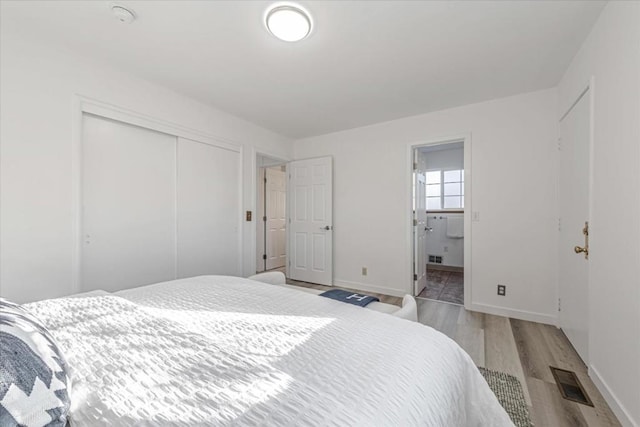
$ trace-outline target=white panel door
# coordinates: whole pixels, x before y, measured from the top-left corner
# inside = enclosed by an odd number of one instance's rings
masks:
[[[265,226],[266,232],[265,240],[266,256],[266,269],[268,270],[285,266],[286,258],[286,176],[285,172],[279,169],[269,168],[266,171],[265,196],[265,212],[266,222]]]
[[[265,227],[266,227],[265,202],[265,189],[266,169],[261,167],[262,168],[258,168],[257,179],[257,206],[256,213],[257,217],[256,226],[256,272],[263,272],[266,268]]]
[[[332,286],[332,157],[326,157],[313,159],[296,161],[290,163],[287,169],[290,175],[290,182],[288,196],[290,200],[290,228],[289,235],[290,243],[288,253],[290,262],[289,273],[291,279]]]
[[[426,161],[425,154],[415,149],[414,156],[414,211],[414,263],[414,295],[418,295],[427,285],[426,265],[427,263],[426,246],[427,222],[426,207]]]
[[[177,194],[178,278],[212,274],[229,275],[240,275],[241,262],[239,228],[241,219],[240,202],[240,156],[238,152],[178,137],[177,162]]]
[[[85,291],[100,289],[114,291],[174,279],[176,275],[175,195],[176,189],[175,161],[176,137],[115,121],[85,114],[83,118],[82,153],[82,220],[81,289]]]
[[[559,263],[560,326],[585,363],[588,363],[588,261],[583,253],[576,253],[575,246],[585,246],[585,237],[583,230],[588,219],[589,199],[589,174],[590,108],[589,93],[586,93],[560,123],[560,179],[559,194],[560,216]]]

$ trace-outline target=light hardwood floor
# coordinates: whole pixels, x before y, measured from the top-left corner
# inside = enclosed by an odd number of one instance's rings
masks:
[[[418,317],[420,322],[441,332],[453,339],[471,356],[475,363],[479,366],[513,375],[521,381],[532,421],[536,427],[620,426],[620,424],[587,374],[586,367],[560,329],[553,326],[492,315],[468,311],[463,306],[418,298]],[[593,408],[563,399],[548,366],[574,371],[595,405]],[[401,306],[401,298],[378,294],[366,293],[377,297],[383,302]],[[289,280],[288,284],[317,289],[331,289],[325,286]]]
[[[620,424],[587,374],[586,367],[562,332],[554,326],[467,311],[461,306],[430,300],[418,299],[418,313],[419,321],[442,332],[454,340],[467,351],[477,365],[516,376],[521,382],[532,420],[536,426],[565,426],[569,427],[588,426],[619,426]],[[593,408],[563,399],[552,376],[549,366],[561,368],[574,371],[595,405]]]

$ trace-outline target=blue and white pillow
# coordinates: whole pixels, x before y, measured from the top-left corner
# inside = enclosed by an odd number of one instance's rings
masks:
[[[62,355],[50,334],[41,323],[20,306],[0,298],[0,426],[5,427],[21,426],[30,427],[62,427],[66,425],[70,404],[68,389],[69,382],[66,364]]]

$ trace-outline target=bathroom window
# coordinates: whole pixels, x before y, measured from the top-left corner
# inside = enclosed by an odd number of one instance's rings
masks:
[[[464,209],[464,170],[435,170],[426,172],[426,202],[427,210]]]

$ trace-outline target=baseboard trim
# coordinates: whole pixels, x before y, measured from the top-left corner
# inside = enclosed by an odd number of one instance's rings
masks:
[[[629,413],[619,401],[615,394],[607,384],[594,366],[590,364],[589,369],[589,375],[600,392],[622,425],[626,427],[637,427],[640,425],[634,421]]]
[[[557,321],[556,316],[540,313],[514,309],[484,304],[472,303],[469,308],[470,310],[495,315],[513,318],[516,319],[536,322],[555,326]]]
[[[401,290],[373,285],[359,282],[355,282],[335,279],[332,286],[350,288],[355,290],[373,292],[391,296],[400,297],[404,297],[407,293]]]
[[[453,272],[464,272],[464,267],[454,266],[450,266],[438,264],[427,263],[427,269],[430,270],[435,270]]]

